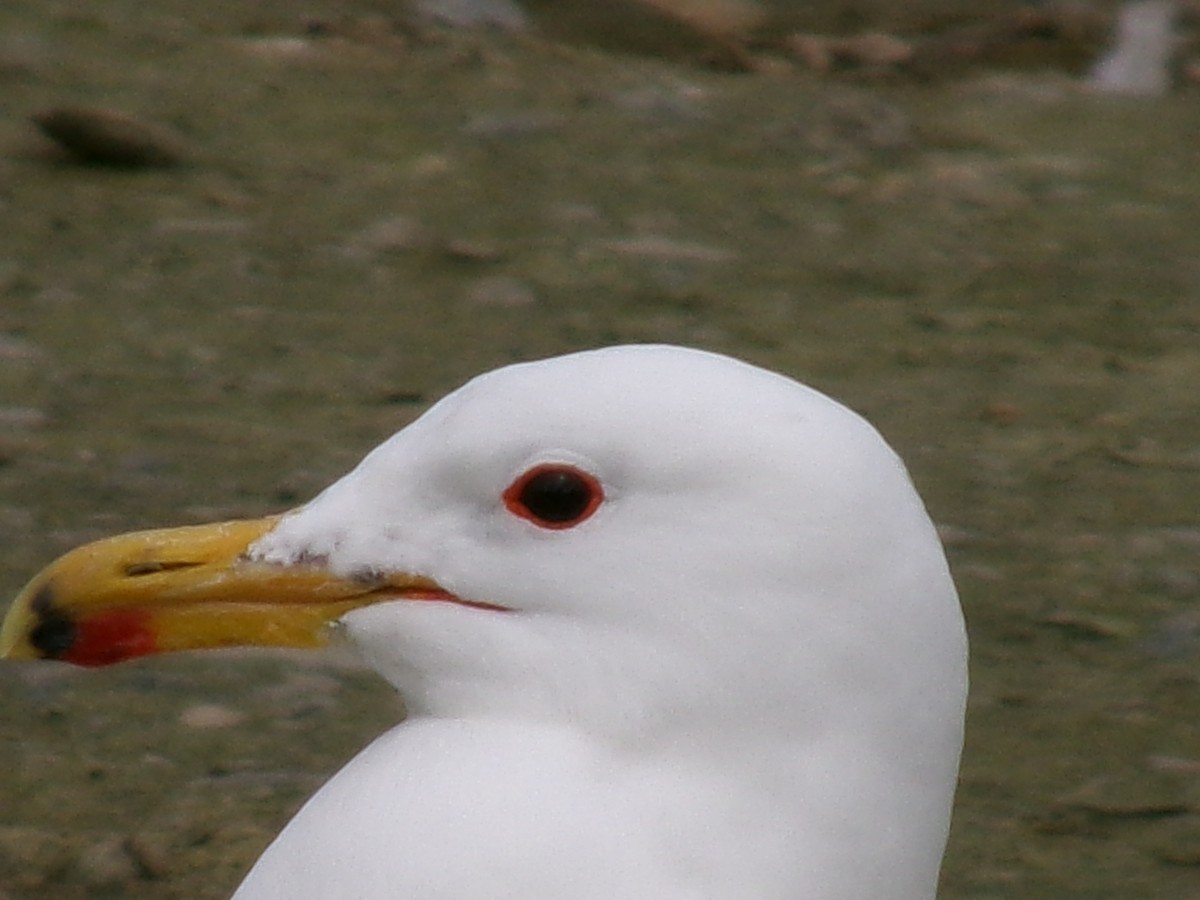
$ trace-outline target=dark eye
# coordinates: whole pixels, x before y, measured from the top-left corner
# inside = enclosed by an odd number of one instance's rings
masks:
[[[560,464],[547,464],[534,467],[517,478],[503,494],[505,506],[515,514],[545,528],[560,529],[572,527],[589,517],[603,501],[603,490],[595,477],[572,466]]]

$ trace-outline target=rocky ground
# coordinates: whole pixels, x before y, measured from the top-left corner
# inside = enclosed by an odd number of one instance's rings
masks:
[[[9,595],[56,553],[106,532],[282,510],[310,496],[434,399],[476,372],[513,360],[621,341],[673,341],[732,353],[804,379],[869,416],[906,458],[947,541],[973,639],[973,687],[962,783],[941,895],[947,898],[1193,898],[1200,896],[1200,261],[1199,90],[1181,57],[1166,95],[1130,98],[1086,91],[1081,77],[1111,24],[1111,9],[1078,5],[1102,31],[1061,29],[1013,54],[1024,37],[915,68],[878,40],[823,67],[811,41],[881,33],[925,55],[947,28],[1009,28],[1014,6],[1000,3],[977,21],[793,21],[728,33],[693,21],[630,49],[531,8],[532,28],[475,32],[420,25],[379,3],[13,2],[0,12],[0,593]],[[222,898],[303,797],[401,712],[392,694],[342,650],[311,656],[248,654],[158,659],[87,673],[40,664],[0,666],[0,897]]]

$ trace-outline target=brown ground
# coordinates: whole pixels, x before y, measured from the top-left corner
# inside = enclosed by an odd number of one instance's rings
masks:
[[[819,77],[781,60],[743,74],[520,36],[395,34],[367,3],[336,5],[353,29],[320,26],[329,4],[265,3],[15,2],[0,11],[0,593],[10,595],[51,556],[85,539],[120,530],[282,509],[309,496],[438,396],[475,372],[509,361],[620,341],[668,340],[730,352],[803,378],[868,415],[903,453],[945,534],[973,636],[973,684],[968,741],[942,896],[1175,900],[1200,897],[1200,399],[1200,111],[1194,86],[1154,101],[1088,96],[1062,69],[969,67],[946,79]],[[399,714],[394,698],[371,674],[330,656],[159,659],[91,673],[13,664],[0,668],[0,898],[223,897],[303,797]],[[54,159],[28,117],[61,105],[105,105],[180,131],[191,155],[183,167],[117,170]]]

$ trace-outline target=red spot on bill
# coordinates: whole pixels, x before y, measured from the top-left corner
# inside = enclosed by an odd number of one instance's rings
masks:
[[[106,611],[77,624],[76,636],[71,646],[60,658],[73,664],[88,667],[99,667],[154,653],[157,648],[149,614],[143,610],[126,610]]]

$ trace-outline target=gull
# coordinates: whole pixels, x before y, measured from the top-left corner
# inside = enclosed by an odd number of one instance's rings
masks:
[[[665,345],[607,347],[503,368],[471,380],[371,452],[355,469],[304,506],[278,517],[121,535],[73,550],[36,576],[10,609],[0,634],[0,655],[102,665],[162,652],[243,644],[309,646],[324,642],[334,621],[405,700],[408,718],[370,744],[312,797],[252,868],[235,900],[551,900],[928,900],[936,894],[962,743],[967,647],[961,611],[939,539],[901,461],[867,421],[822,394],[784,376],[717,354]]]

